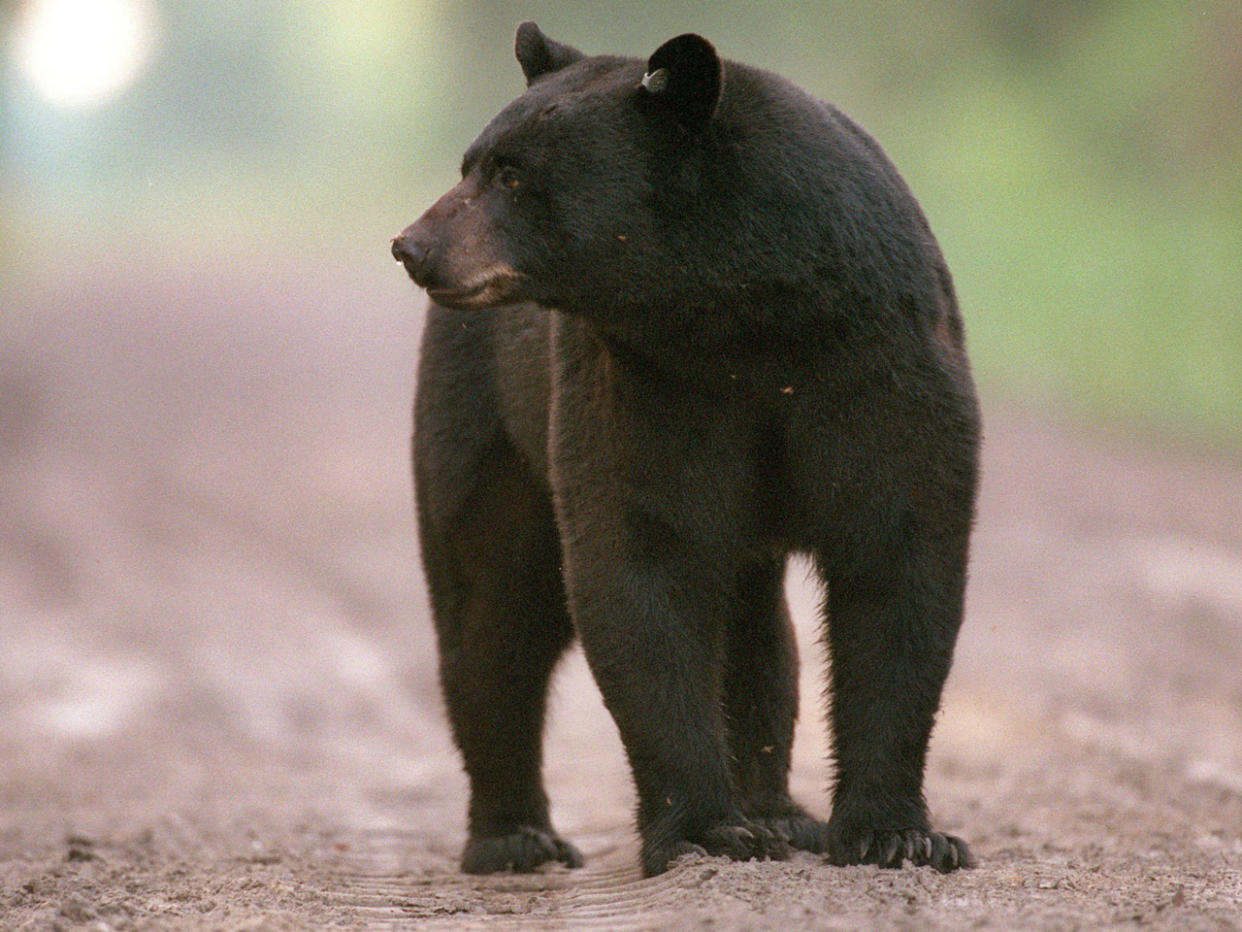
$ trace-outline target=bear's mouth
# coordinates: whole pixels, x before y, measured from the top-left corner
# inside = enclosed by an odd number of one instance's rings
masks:
[[[427,294],[436,304],[452,309],[464,310],[489,308],[514,301],[524,276],[508,266],[491,270],[485,277],[461,286],[427,288]]]

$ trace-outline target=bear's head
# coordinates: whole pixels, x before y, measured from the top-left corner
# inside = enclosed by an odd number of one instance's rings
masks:
[[[716,221],[702,211],[702,165],[723,90],[724,66],[710,42],[696,35],[682,35],[662,45],[646,62],[609,56],[587,57],[575,49],[547,38],[533,22],[519,26],[514,49],[529,87],[493,119],[463,155],[460,182],[391,242],[393,255],[438,304],[457,309],[482,309],[526,300],[567,311],[593,306],[677,301],[705,263],[688,241]]]

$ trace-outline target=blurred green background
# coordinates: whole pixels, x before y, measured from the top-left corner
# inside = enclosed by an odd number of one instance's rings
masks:
[[[915,4],[697,2],[607,3],[362,0],[204,3],[191,0],[27,0],[0,6],[4,42],[0,94],[0,315],[18,316],[72,267],[157,277],[189,265],[224,278],[273,260],[349,269],[363,302],[370,277],[393,288],[387,241],[454,181],[460,153],[487,119],[523,87],[511,50],[514,25],[531,17],[550,35],[588,51],[648,55],[662,40],[686,30],[704,33],[726,56],[775,69],[850,113],[878,137],[920,197],[956,275],[978,377],[990,398],[1054,407],[1075,416],[1242,450],[1242,7],[1235,0],[1195,3],[1154,0],[952,0]]]

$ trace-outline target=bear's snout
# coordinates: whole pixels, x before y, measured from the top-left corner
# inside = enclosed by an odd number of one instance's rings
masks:
[[[425,288],[432,284],[431,265],[430,259],[432,252],[431,244],[417,234],[414,228],[409,228],[391,240],[391,249],[394,259],[403,264],[411,278],[419,285]]]

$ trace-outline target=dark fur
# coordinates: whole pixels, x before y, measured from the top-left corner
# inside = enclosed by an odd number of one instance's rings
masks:
[[[516,49],[530,88],[487,126],[463,159],[463,180],[393,242],[394,254],[431,296],[415,410],[414,462],[422,546],[439,643],[443,692],[472,787],[465,871],[530,870],[549,860],[577,866],[582,856],[552,829],[540,772],[545,695],[551,669],[576,634],[622,737],[638,790],[643,872],[656,875],[686,850],[745,857],[786,857],[790,846],[826,852],[833,863],[930,864],[944,871],[970,863],[965,842],[930,830],[922,789],[927,744],[960,624],[976,481],[978,414],[950,275],[919,207],[876,143],[846,116],[768,72],[721,61],[703,38],[679,36],[647,61],[582,55],[523,24]],[[824,583],[836,780],[830,821],[818,823],[788,797],[787,782],[797,698],[797,655],[781,585],[788,555],[808,553]]]

